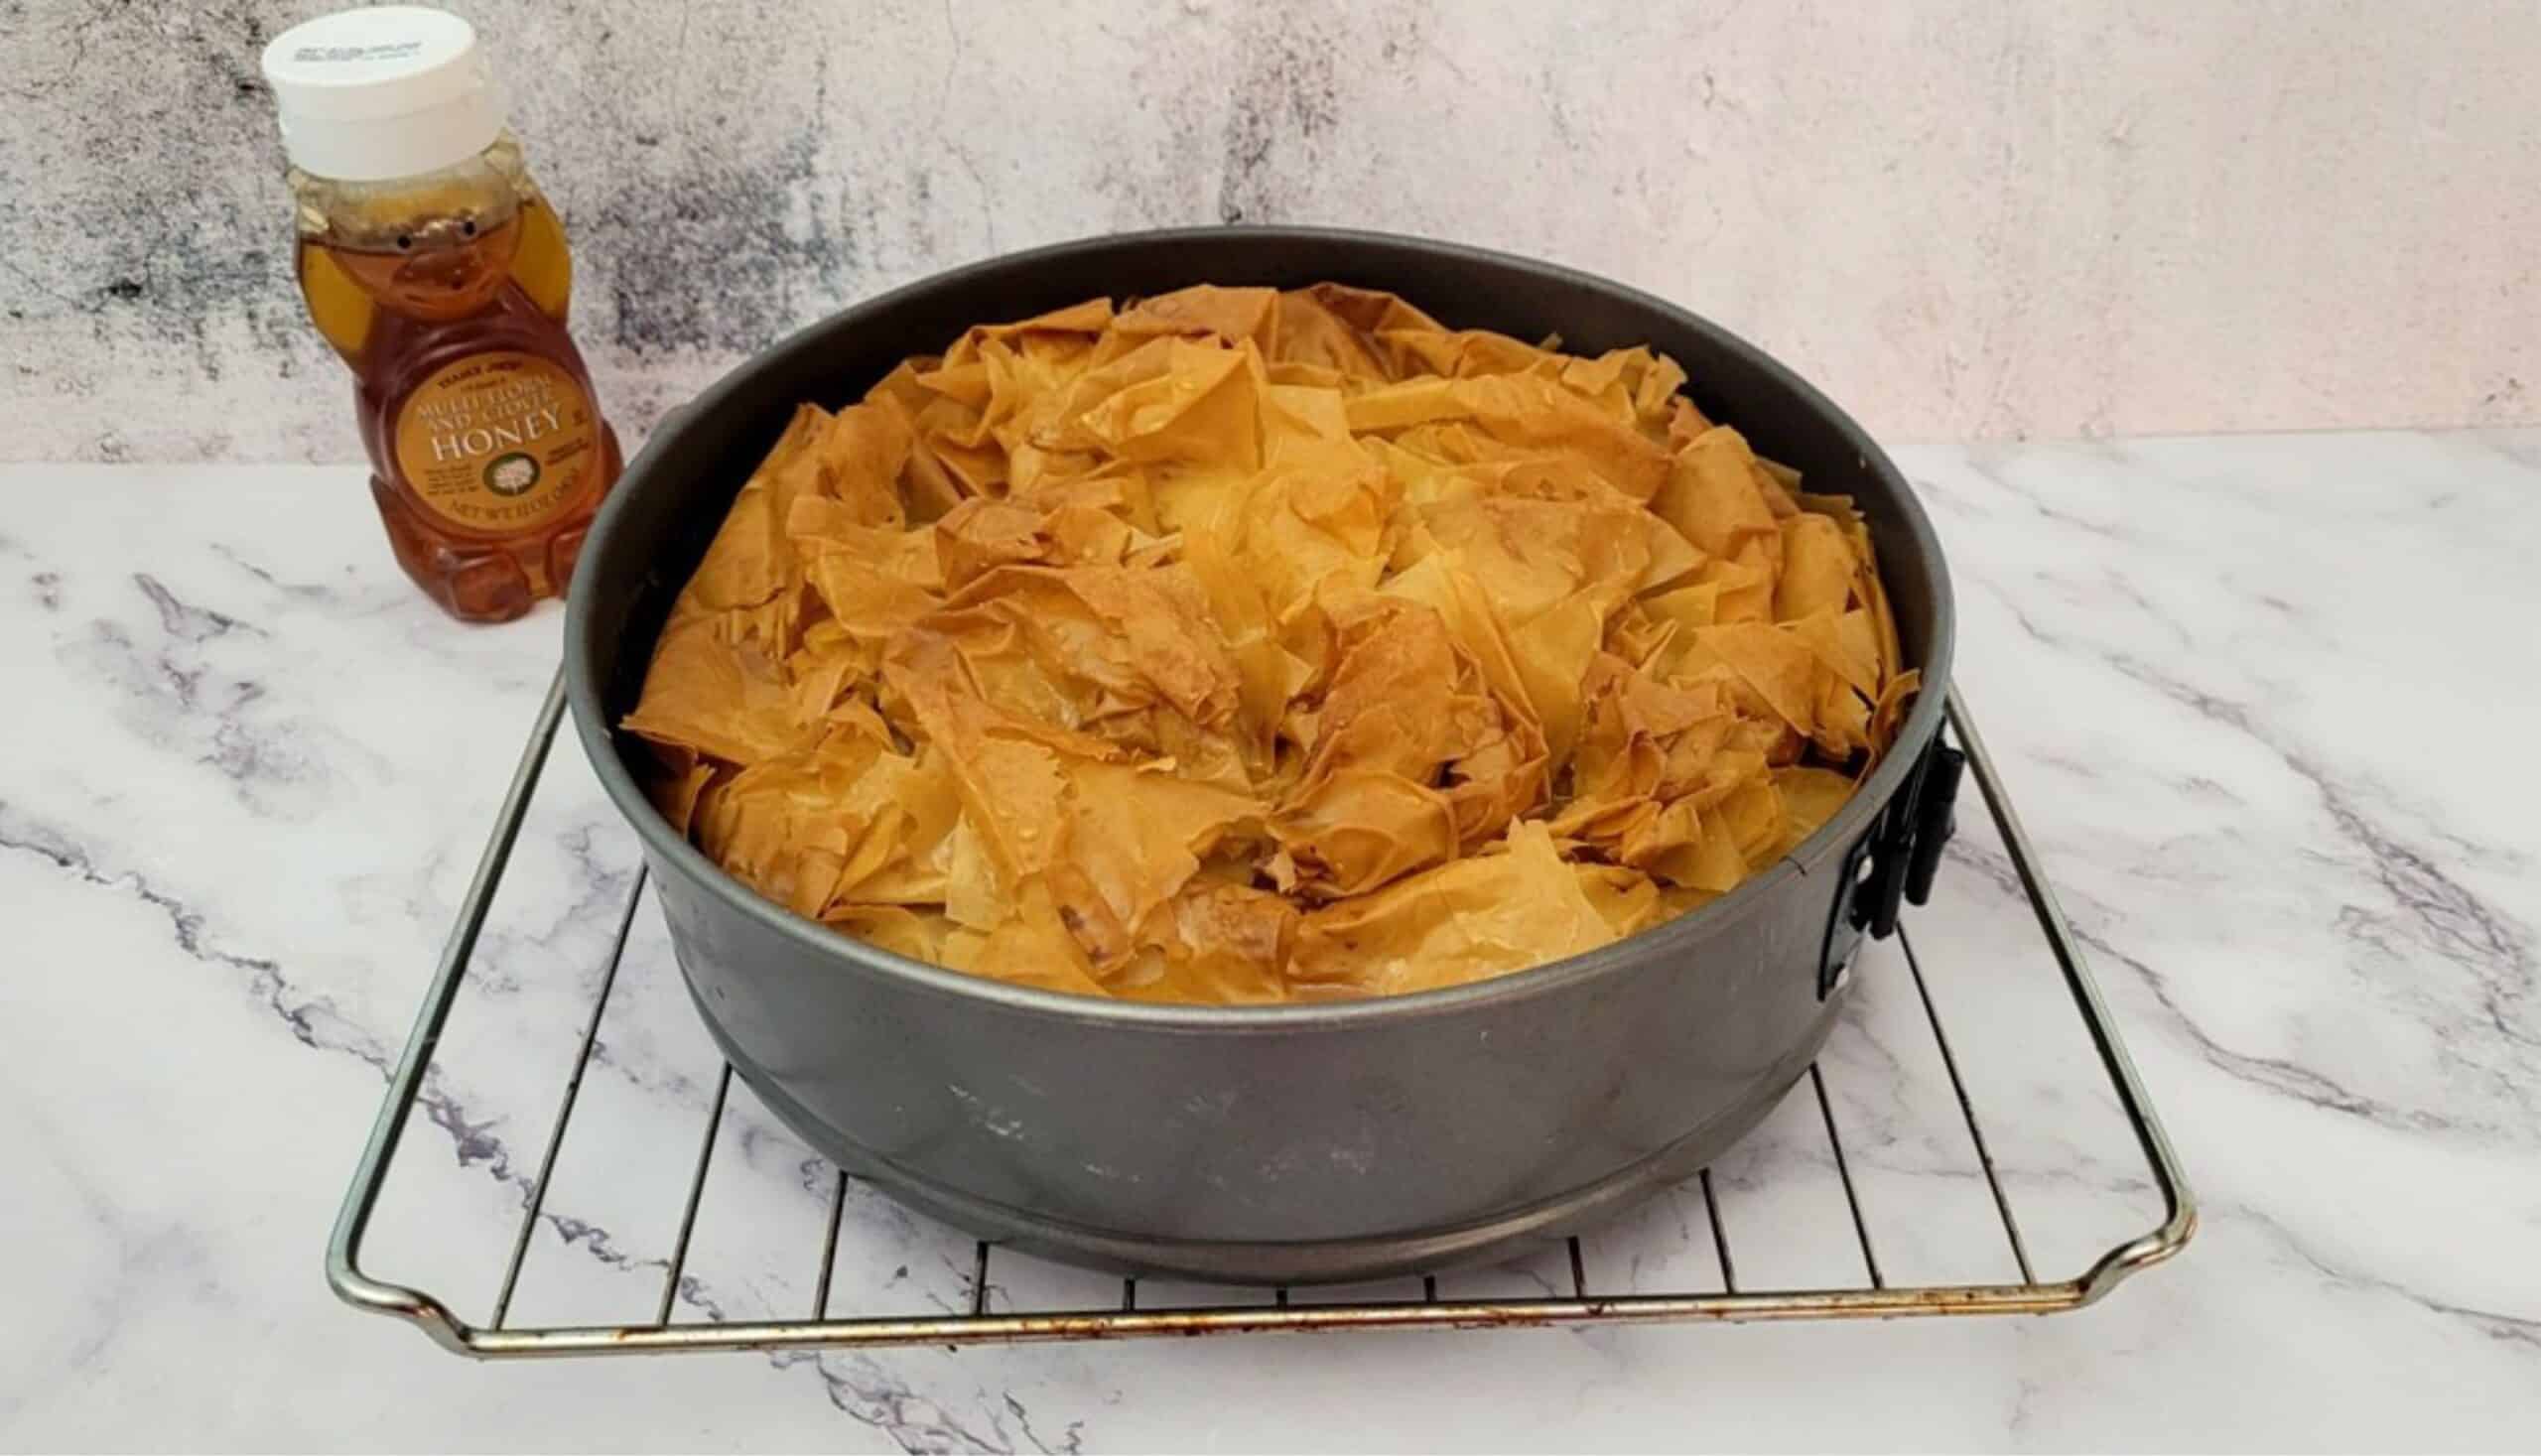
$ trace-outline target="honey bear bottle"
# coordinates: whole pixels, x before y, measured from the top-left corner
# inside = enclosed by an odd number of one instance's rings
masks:
[[[358,430],[372,466],[371,489],[397,561],[430,597],[463,621],[507,621],[563,591],[594,512],[620,470],[618,444],[597,405],[587,368],[566,328],[573,269],[562,224],[525,170],[471,27],[458,16],[419,6],[380,6],[320,18],[285,31],[266,48],[261,63],[277,103],[296,211],[298,277],[314,325],[352,370]]]

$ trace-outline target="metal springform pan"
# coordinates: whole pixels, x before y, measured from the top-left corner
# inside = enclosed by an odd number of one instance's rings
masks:
[[[1798,375],[1724,330],[1650,295],[1542,262],[1416,238],[1314,229],[1235,228],[1141,233],[1061,244],[950,271],[848,309],[745,361],[658,430],[627,468],[589,536],[570,593],[565,671],[576,731],[602,784],[640,837],[695,1005],[740,1078],[812,1146],[899,1198],[989,1240],[1125,1272],[1285,1285],[1431,1270],[1583,1226],[1693,1173],[1754,1126],[1806,1068],[1832,1024],[1860,939],[1893,929],[1900,900],[1919,897],[1946,832],[1956,754],[1939,747],[1953,631],[1949,582],[1932,526],[1898,470],[1855,423]],[[1695,403],[1825,491],[1851,494],[1869,520],[1908,664],[1925,683],[1895,747],[1841,811],[1788,859],[1703,909],[1594,952],[1494,981],[1401,997],[1313,1005],[1223,1007],[1098,1002],[932,968],[834,932],[759,898],[673,832],[641,792],[644,747],[614,728],[637,697],[659,627],[746,476],[802,400],[844,407],[906,355],[936,351],[971,324],[1028,316],[1096,295],[1152,295],[1190,284],[1298,286],[1324,279],[1396,292],[1452,327],[1481,327],[1585,352],[1646,343],[1679,360]]]

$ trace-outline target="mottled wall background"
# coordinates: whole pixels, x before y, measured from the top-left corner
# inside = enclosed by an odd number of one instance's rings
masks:
[[[2403,0],[1625,3],[866,0],[862,3],[451,0],[488,36],[533,158],[575,229],[583,271],[577,323],[614,414],[635,429],[751,348],[858,296],[980,255],[1093,231],[1223,220],[1335,222],[1433,233],[1534,253],[1625,279],[1704,311],[1785,356],[1895,438],[2541,421],[2541,7],[2524,0]],[[274,32],[324,4],[0,0],[0,458],[349,459],[356,451],[340,379],[306,328],[288,278],[287,207],[256,53]]]

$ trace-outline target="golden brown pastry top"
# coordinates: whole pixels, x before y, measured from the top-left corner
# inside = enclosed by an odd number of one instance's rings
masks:
[[[659,750],[658,803],[714,860],[768,898],[902,955],[1035,987],[1145,999],[1246,1003],[1394,993],[1471,982],[1587,950],[1704,902],[1786,853],[1839,807],[1912,694],[1864,527],[1845,497],[1812,495],[1678,393],[1683,371],[1643,347],[1581,358],[1482,331],[1450,331],[1394,296],[1326,284],[1297,292],[1198,286],[1116,310],[1107,299],[963,334],[941,358],[913,357],[837,416],[807,404],[745,485],[667,621],[629,728]]]

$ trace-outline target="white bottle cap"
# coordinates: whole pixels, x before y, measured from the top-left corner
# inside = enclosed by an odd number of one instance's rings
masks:
[[[309,21],[284,31],[265,48],[260,66],[276,99],[285,151],[293,165],[314,176],[346,181],[382,181],[434,172],[463,163],[490,146],[503,130],[502,106],[471,25],[454,14],[419,6],[392,5],[352,10]]]

